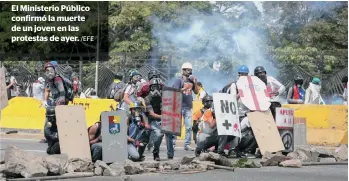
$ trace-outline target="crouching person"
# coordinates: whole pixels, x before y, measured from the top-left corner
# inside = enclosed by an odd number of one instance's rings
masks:
[[[98,160],[102,160],[102,140],[101,127],[102,129],[101,120],[101,114],[98,122],[88,128],[88,132],[89,140],[91,151],[92,161],[95,162]]]
[[[44,129],[44,134],[46,141],[47,139],[48,147],[46,152],[50,155],[55,154],[60,154],[60,148],[58,134],[57,126],[56,121],[55,111],[55,107],[47,107],[46,110],[46,114],[47,122]]]
[[[130,108],[131,113],[129,117],[127,119],[127,124],[128,138],[127,136],[128,146],[127,146],[129,158],[133,161],[142,161],[146,158],[143,155],[143,154],[147,145],[149,141],[150,134],[149,133],[150,125],[149,127],[148,121],[144,113],[144,108],[141,103],[140,101],[135,101],[135,103],[131,103]]]

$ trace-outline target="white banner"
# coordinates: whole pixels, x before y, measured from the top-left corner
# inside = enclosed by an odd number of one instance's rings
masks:
[[[213,100],[216,119],[216,123],[217,127],[218,135],[230,135],[234,136],[241,137],[241,133],[240,124],[239,120],[237,103],[236,96],[230,95],[232,94],[220,93],[213,93]]]
[[[275,109],[276,113],[275,119],[277,127],[283,129],[293,129],[294,119],[294,109],[292,108],[286,108],[280,107]]]

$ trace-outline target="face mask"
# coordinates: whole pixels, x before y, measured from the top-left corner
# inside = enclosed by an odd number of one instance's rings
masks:
[[[45,74],[48,79],[51,80],[54,78],[56,74],[54,69],[51,67],[47,67],[49,68],[46,68]]]
[[[204,107],[207,109],[211,108],[213,104],[213,101],[207,101],[204,103]]]
[[[192,70],[190,69],[183,69],[183,75],[187,77],[190,77],[188,76],[192,75]]]
[[[150,86],[150,90],[149,94],[153,97],[161,97],[162,94],[161,87],[160,85],[152,85]]]
[[[265,75],[259,75],[258,78],[264,82],[266,85],[267,83],[267,76]]]

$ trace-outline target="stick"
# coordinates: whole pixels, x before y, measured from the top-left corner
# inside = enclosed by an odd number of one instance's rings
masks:
[[[233,167],[224,166],[212,164],[199,162],[194,160],[192,163],[200,164],[204,164],[208,166],[216,168],[221,169],[229,170],[234,172],[235,170],[235,168]]]
[[[51,180],[66,179],[75,178],[90,177],[94,176],[94,173],[84,172],[86,173],[78,173],[75,175],[76,174],[69,175],[53,176],[38,177],[28,178],[22,178],[12,179],[8,179],[8,181],[29,181],[46,180]]]

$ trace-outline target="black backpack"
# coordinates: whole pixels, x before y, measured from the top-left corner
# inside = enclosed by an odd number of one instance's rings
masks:
[[[72,80],[69,79],[64,76],[63,76],[59,74],[58,73],[58,77],[61,77],[62,79],[63,84],[65,92],[65,98],[69,101],[73,101],[74,97],[74,90]],[[55,85],[54,83],[53,85]]]
[[[119,97],[119,95],[123,94],[124,90],[124,89],[126,86],[127,85],[123,82],[121,81],[117,83],[112,82],[114,83],[110,86],[109,92],[108,99],[115,99],[115,96],[118,95],[117,97]]]

